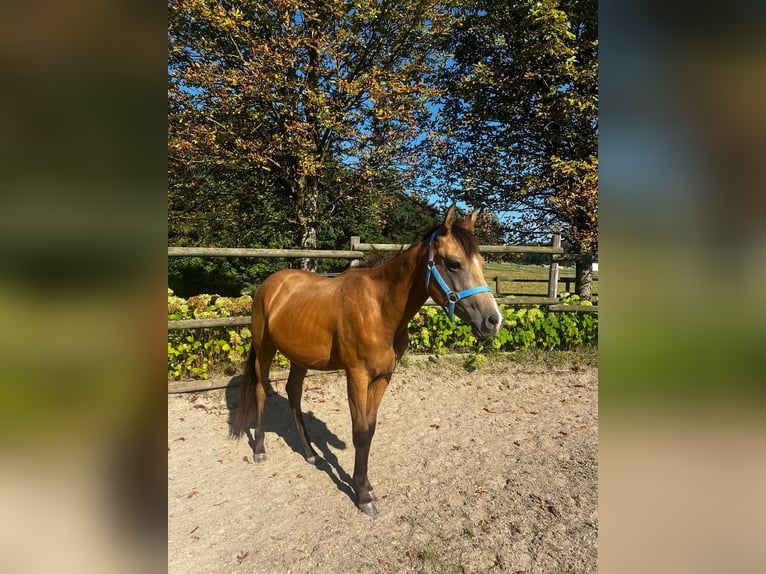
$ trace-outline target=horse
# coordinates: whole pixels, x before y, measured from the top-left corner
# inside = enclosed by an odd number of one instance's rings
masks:
[[[265,460],[263,411],[269,389],[269,369],[276,352],[280,352],[291,362],[286,389],[299,442],[307,461],[315,465],[318,456],[311,444],[301,409],[303,382],[308,370],[343,370],[346,374],[355,458],[353,480],[359,509],[371,518],[377,514],[376,497],[368,477],[368,463],[371,441],[375,432],[379,405],[396,367],[408,346],[408,323],[429,297],[446,309],[450,320],[456,315],[471,326],[474,335],[481,340],[499,333],[503,319],[494,297],[483,276],[483,260],[473,233],[477,215],[476,210],[458,221],[454,204],[446,213],[443,223],[429,232],[425,238],[383,264],[369,268],[350,268],[335,277],[327,278],[303,270],[281,270],[268,277],[252,297],[252,342],[232,423],[234,436],[240,436],[249,429],[253,417],[257,415],[253,458],[256,463]]]

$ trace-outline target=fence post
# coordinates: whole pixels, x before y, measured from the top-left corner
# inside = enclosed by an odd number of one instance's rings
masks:
[[[352,251],[356,251],[360,242],[361,244],[360,236],[351,236],[350,241],[350,248]],[[349,267],[358,267],[360,264],[360,259],[354,259],[350,262]]]
[[[494,279],[495,285],[495,293],[499,295],[500,293],[500,276],[496,276],[492,279]]]
[[[557,287],[559,275],[559,265],[556,259],[558,257],[554,254],[552,254],[549,269],[548,294],[548,298],[557,298]],[[557,232],[552,235],[552,247],[561,247],[561,234]]]

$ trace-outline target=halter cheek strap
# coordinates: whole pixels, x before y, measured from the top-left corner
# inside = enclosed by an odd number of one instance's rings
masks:
[[[447,309],[450,322],[454,322],[453,316],[456,303],[460,300],[482,292],[491,292],[491,288],[486,285],[478,286],[455,293],[446,283],[435,264],[433,254],[433,243],[438,231],[432,233],[429,242],[428,257],[426,277],[426,290],[427,292],[432,275],[435,280],[449,301]]]

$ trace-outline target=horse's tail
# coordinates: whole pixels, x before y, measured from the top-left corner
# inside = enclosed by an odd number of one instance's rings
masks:
[[[247,359],[244,373],[241,378],[238,403],[234,414],[230,432],[231,436],[235,438],[240,438],[248,428],[253,418],[257,414],[256,387],[258,383],[257,376],[255,369],[255,363],[256,353],[254,347],[251,345]]]

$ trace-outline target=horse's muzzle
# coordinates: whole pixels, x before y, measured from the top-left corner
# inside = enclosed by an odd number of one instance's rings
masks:
[[[492,336],[496,336],[499,332],[503,322],[502,314],[498,311],[482,317],[481,317],[479,321],[470,321],[473,333],[476,338],[480,340],[484,340]]]

